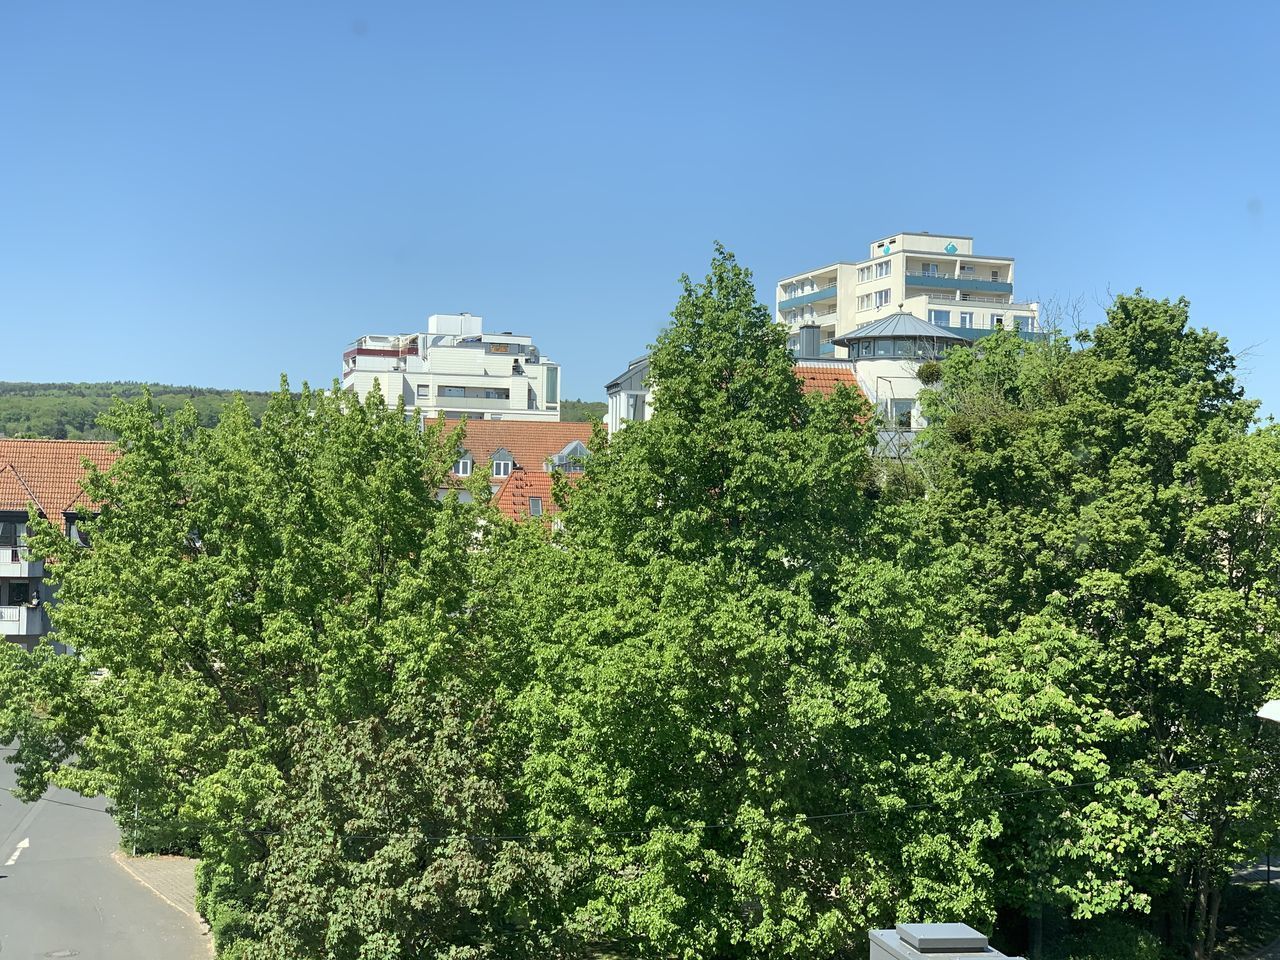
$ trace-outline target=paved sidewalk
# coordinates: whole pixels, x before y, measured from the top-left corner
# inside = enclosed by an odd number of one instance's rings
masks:
[[[213,953],[212,937],[208,933],[207,924],[197,911],[195,903],[195,868],[198,860],[177,856],[143,856],[133,857],[121,851],[116,851],[112,857],[121,867],[138,881],[171,906],[204,926],[211,957]]]

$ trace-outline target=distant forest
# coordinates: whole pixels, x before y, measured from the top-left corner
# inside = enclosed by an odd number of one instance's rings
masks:
[[[97,417],[109,407],[114,396],[126,400],[138,398],[148,387],[154,400],[168,411],[177,410],[189,401],[194,406],[202,424],[211,426],[217,422],[223,405],[239,392],[256,418],[260,417],[272,392],[241,391],[125,381],[96,383],[29,383],[0,381],[0,436],[66,439],[114,439],[114,435],[96,424]],[[606,403],[565,399],[560,406],[563,421],[581,422],[604,417]]]

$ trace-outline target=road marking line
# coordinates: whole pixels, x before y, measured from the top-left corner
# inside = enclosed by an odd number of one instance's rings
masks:
[[[30,806],[30,808],[23,818],[0,842],[0,849],[7,845],[8,841],[15,836],[22,836],[32,824],[36,818],[46,807],[43,796]]]
[[[30,846],[30,838],[28,837],[19,842],[10,858],[6,861],[5,866],[11,866],[15,864],[23,850]]]

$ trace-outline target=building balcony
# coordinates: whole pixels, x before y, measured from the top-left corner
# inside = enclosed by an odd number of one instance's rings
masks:
[[[1011,294],[1014,286],[1009,282],[952,275],[940,272],[935,274],[909,273],[905,274],[904,279],[907,287],[928,287],[964,291]]]
[[[513,403],[513,398],[492,398],[460,396],[436,396],[432,397],[418,397],[417,406],[461,411],[472,410],[492,410],[501,411],[519,409],[524,409],[525,397],[520,397]]]
[[[0,636],[15,637],[42,635],[48,631],[48,624],[44,607],[20,606],[0,606]]]
[[[811,292],[779,301],[777,309],[781,311],[822,301],[835,299],[837,295],[837,284],[833,282],[826,286]]]
[[[1003,299],[992,297],[984,297],[969,295],[963,297],[949,296],[942,296],[930,294],[927,298],[928,303],[952,307],[957,305],[974,304],[985,307],[996,306],[1024,313],[1036,313],[1038,306],[1023,302],[1015,302],[1010,299]]]
[[[0,578],[37,579],[44,577],[43,560],[31,559],[25,549],[2,547],[0,551]]]

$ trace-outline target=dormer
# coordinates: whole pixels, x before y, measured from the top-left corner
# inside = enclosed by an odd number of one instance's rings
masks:
[[[547,471],[558,470],[567,473],[583,473],[584,464],[589,452],[583,443],[579,440],[573,440],[560,451],[547,460]]]
[[[452,468],[452,473],[456,476],[462,478],[470,477],[473,471],[474,461],[471,455],[467,450],[461,451],[459,459],[455,462]]]
[[[491,460],[491,475],[494,480],[506,479],[510,475],[515,463],[513,455],[505,448],[500,448],[493,453]]]

